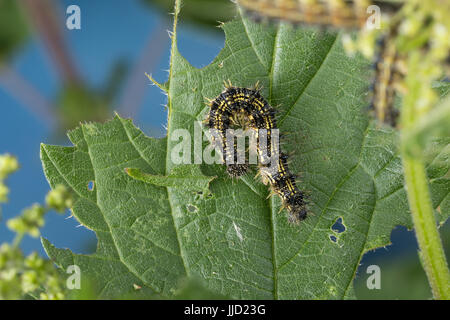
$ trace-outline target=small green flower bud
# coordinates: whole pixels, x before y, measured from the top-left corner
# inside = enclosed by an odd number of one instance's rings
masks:
[[[344,49],[349,56],[353,56],[356,53],[357,49],[356,43],[351,37],[349,34],[344,34],[342,37],[342,41]]]
[[[6,154],[4,155],[0,155],[0,180],[4,179],[14,172],[18,170],[19,166],[19,164],[16,157]]]
[[[22,275],[21,281],[21,285],[23,292],[27,293],[36,290],[39,286],[38,276],[37,272],[33,270],[28,270],[30,271],[25,271]]]
[[[26,266],[31,269],[35,270],[39,270],[43,268],[44,264],[44,259],[39,256],[35,251],[25,258],[25,266]]]
[[[44,216],[46,212],[45,208],[38,204],[36,204],[31,207],[24,210],[22,215],[18,217],[13,218],[7,221],[7,225],[9,229],[17,233],[21,234],[28,233],[33,237],[37,237],[41,234],[39,230],[45,223]]]
[[[18,271],[17,268],[8,268],[8,269],[1,271],[0,272],[0,279],[3,281],[10,281],[14,280],[17,276],[18,275]]]
[[[356,42],[355,41],[356,48],[363,56],[370,60],[372,59],[375,53],[375,40],[378,34],[378,30],[374,29],[362,29],[359,33]]]
[[[64,213],[65,210],[73,206],[73,199],[71,194],[69,190],[63,185],[57,185],[54,189],[49,192],[46,197],[46,203],[48,207],[53,209],[57,211],[57,212]]]
[[[54,276],[50,276],[47,278],[47,282],[46,284],[49,289],[49,291],[55,292],[60,290],[60,283],[58,278]]]
[[[17,265],[20,261],[20,265],[23,258],[23,256],[21,250],[17,248],[12,247],[11,245],[7,243],[3,243],[0,247],[0,269],[1,269]]]
[[[17,217],[15,218],[9,219],[7,222],[7,226],[10,230],[20,234],[23,234],[27,232],[27,228],[22,218],[23,217]]]
[[[40,299],[43,300],[63,300],[64,298],[64,294],[60,292],[56,293],[41,293],[40,295]]]

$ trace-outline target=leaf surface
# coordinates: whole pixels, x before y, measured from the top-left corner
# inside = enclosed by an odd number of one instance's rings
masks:
[[[179,277],[194,276],[202,279],[209,289],[232,298],[255,299],[330,299],[354,298],[352,282],[363,254],[369,250],[389,244],[391,230],[398,225],[412,227],[403,180],[401,162],[395,150],[397,137],[394,131],[371,124],[367,116],[368,64],[360,58],[348,58],[342,49],[339,35],[294,28],[289,25],[270,26],[256,24],[242,17],[222,26],[226,35],[225,47],[210,65],[202,69],[193,68],[180,54],[174,34],[169,81],[162,88],[167,88],[169,113],[167,139],[148,138],[128,120],[118,117],[104,124],[85,124],[68,134],[74,147],[42,146],[41,153],[45,173],[52,187],[61,182],[73,189],[76,198],[73,213],[80,223],[97,233],[98,251],[92,255],[80,255],[54,247],[45,239],[44,246],[50,257],[62,268],[74,263],[101,285],[103,298],[133,292],[133,283],[143,288],[139,293],[145,296],[156,293],[170,296],[175,292]],[[174,165],[170,152],[181,142],[172,136],[176,129],[186,129],[194,136],[196,122],[203,120],[208,109],[204,101],[217,95],[223,90],[223,81],[229,79],[234,85],[252,87],[258,80],[263,86],[262,94],[277,109],[280,131],[288,134],[283,147],[291,156],[291,170],[302,173],[300,187],[309,194],[311,215],[299,225],[288,224],[285,211],[279,214],[280,202],[276,196],[268,198],[269,190],[250,173],[238,181],[230,179],[221,165]],[[438,167],[431,162],[429,169],[433,199],[440,222],[449,216],[449,198],[448,161],[438,161]],[[96,183],[91,192],[87,186],[92,180]]]

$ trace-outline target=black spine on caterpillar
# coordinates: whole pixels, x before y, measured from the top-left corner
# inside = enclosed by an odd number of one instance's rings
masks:
[[[288,169],[288,156],[280,151],[278,130],[275,115],[275,111],[261,95],[257,87],[254,89],[235,87],[228,84],[223,92],[209,104],[210,109],[206,123],[210,129],[215,129],[222,150],[223,160],[227,167],[227,171],[230,176],[237,178],[245,174],[249,167],[248,162],[243,163],[236,163],[237,155],[235,143],[226,134],[232,123],[236,124],[236,118],[242,119],[238,125],[250,128],[256,135],[259,171],[264,183],[269,183],[273,193],[280,197],[283,205],[290,214],[289,221],[296,223],[307,218],[307,207],[305,194],[299,190],[296,184],[295,177]]]

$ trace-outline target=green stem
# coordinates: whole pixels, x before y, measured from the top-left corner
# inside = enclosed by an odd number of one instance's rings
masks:
[[[437,227],[429,191],[426,172],[424,164],[420,159],[410,157],[404,152],[402,157],[409,202],[418,243],[420,249],[419,253],[435,299],[441,299],[450,300],[450,275],[442,244]]]

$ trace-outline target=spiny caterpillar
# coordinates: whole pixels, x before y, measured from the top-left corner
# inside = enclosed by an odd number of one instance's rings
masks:
[[[396,92],[401,92],[401,84],[400,84],[406,73],[404,58],[398,51],[396,48],[395,41],[396,30],[392,29],[388,34],[380,38],[378,48],[378,52],[375,64],[375,73],[372,96],[371,108],[374,110],[376,119],[383,123],[385,123],[394,127],[396,126],[399,111],[395,109],[394,105]]]
[[[399,112],[394,105],[396,94],[404,95],[407,91],[403,82],[408,72],[407,62],[408,56],[408,52],[400,52],[397,47],[396,40],[399,33],[400,23],[394,23],[388,29],[386,33],[379,38],[377,47],[378,51],[375,63],[375,74],[373,86],[371,108],[374,110],[376,119],[381,122],[396,127]],[[426,41],[417,48],[421,51],[423,55],[427,55],[429,50],[432,45],[431,41]],[[448,60],[443,62],[442,69],[444,75],[448,76],[450,68],[448,64],[450,57],[450,52],[447,59]],[[426,20],[430,22],[431,18]],[[422,27],[426,28],[427,24]]]
[[[305,194],[299,190],[296,184],[296,176],[289,171],[288,164],[288,156],[280,151],[278,137],[278,131],[275,116],[275,111],[261,95],[257,84],[252,89],[232,86],[229,81],[225,86],[225,90],[213,100],[209,102],[210,111],[205,122],[206,126],[216,131],[216,137],[219,142],[224,162],[227,166],[227,171],[230,176],[237,178],[245,174],[249,167],[248,163],[236,163],[237,153],[234,138],[230,141],[227,131],[233,124],[251,129],[257,140],[256,147],[258,158],[259,173],[264,184],[270,184],[273,194],[277,194],[281,198],[283,206],[289,213],[289,221],[295,223],[305,219],[307,215],[306,200]],[[268,163],[270,159],[276,159],[269,165]]]
[[[406,89],[403,82],[408,72],[407,62],[408,58],[408,52],[401,52],[398,50],[396,40],[400,32],[400,23],[397,22],[390,25],[386,32],[379,39],[377,43],[377,54],[375,62],[375,74],[373,86],[371,108],[374,110],[376,119],[383,123],[396,127],[400,111],[394,108],[396,94],[402,95],[406,94]],[[419,45],[418,48],[424,56],[428,54],[430,49],[433,45],[432,40],[428,40]],[[450,73],[450,53],[448,53],[446,61],[443,62],[442,67],[443,75],[448,77]],[[425,22],[422,28],[427,29],[432,20],[432,17],[428,17]]]
[[[248,15],[256,20],[277,20],[286,21],[295,24],[315,25],[317,26],[339,28],[361,28],[366,22],[369,15],[367,10],[370,5],[377,5],[383,13],[390,14],[397,11],[403,3],[398,1],[391,2],[387,1],[353,0],[238,0],[238,4],[246,11]]]

